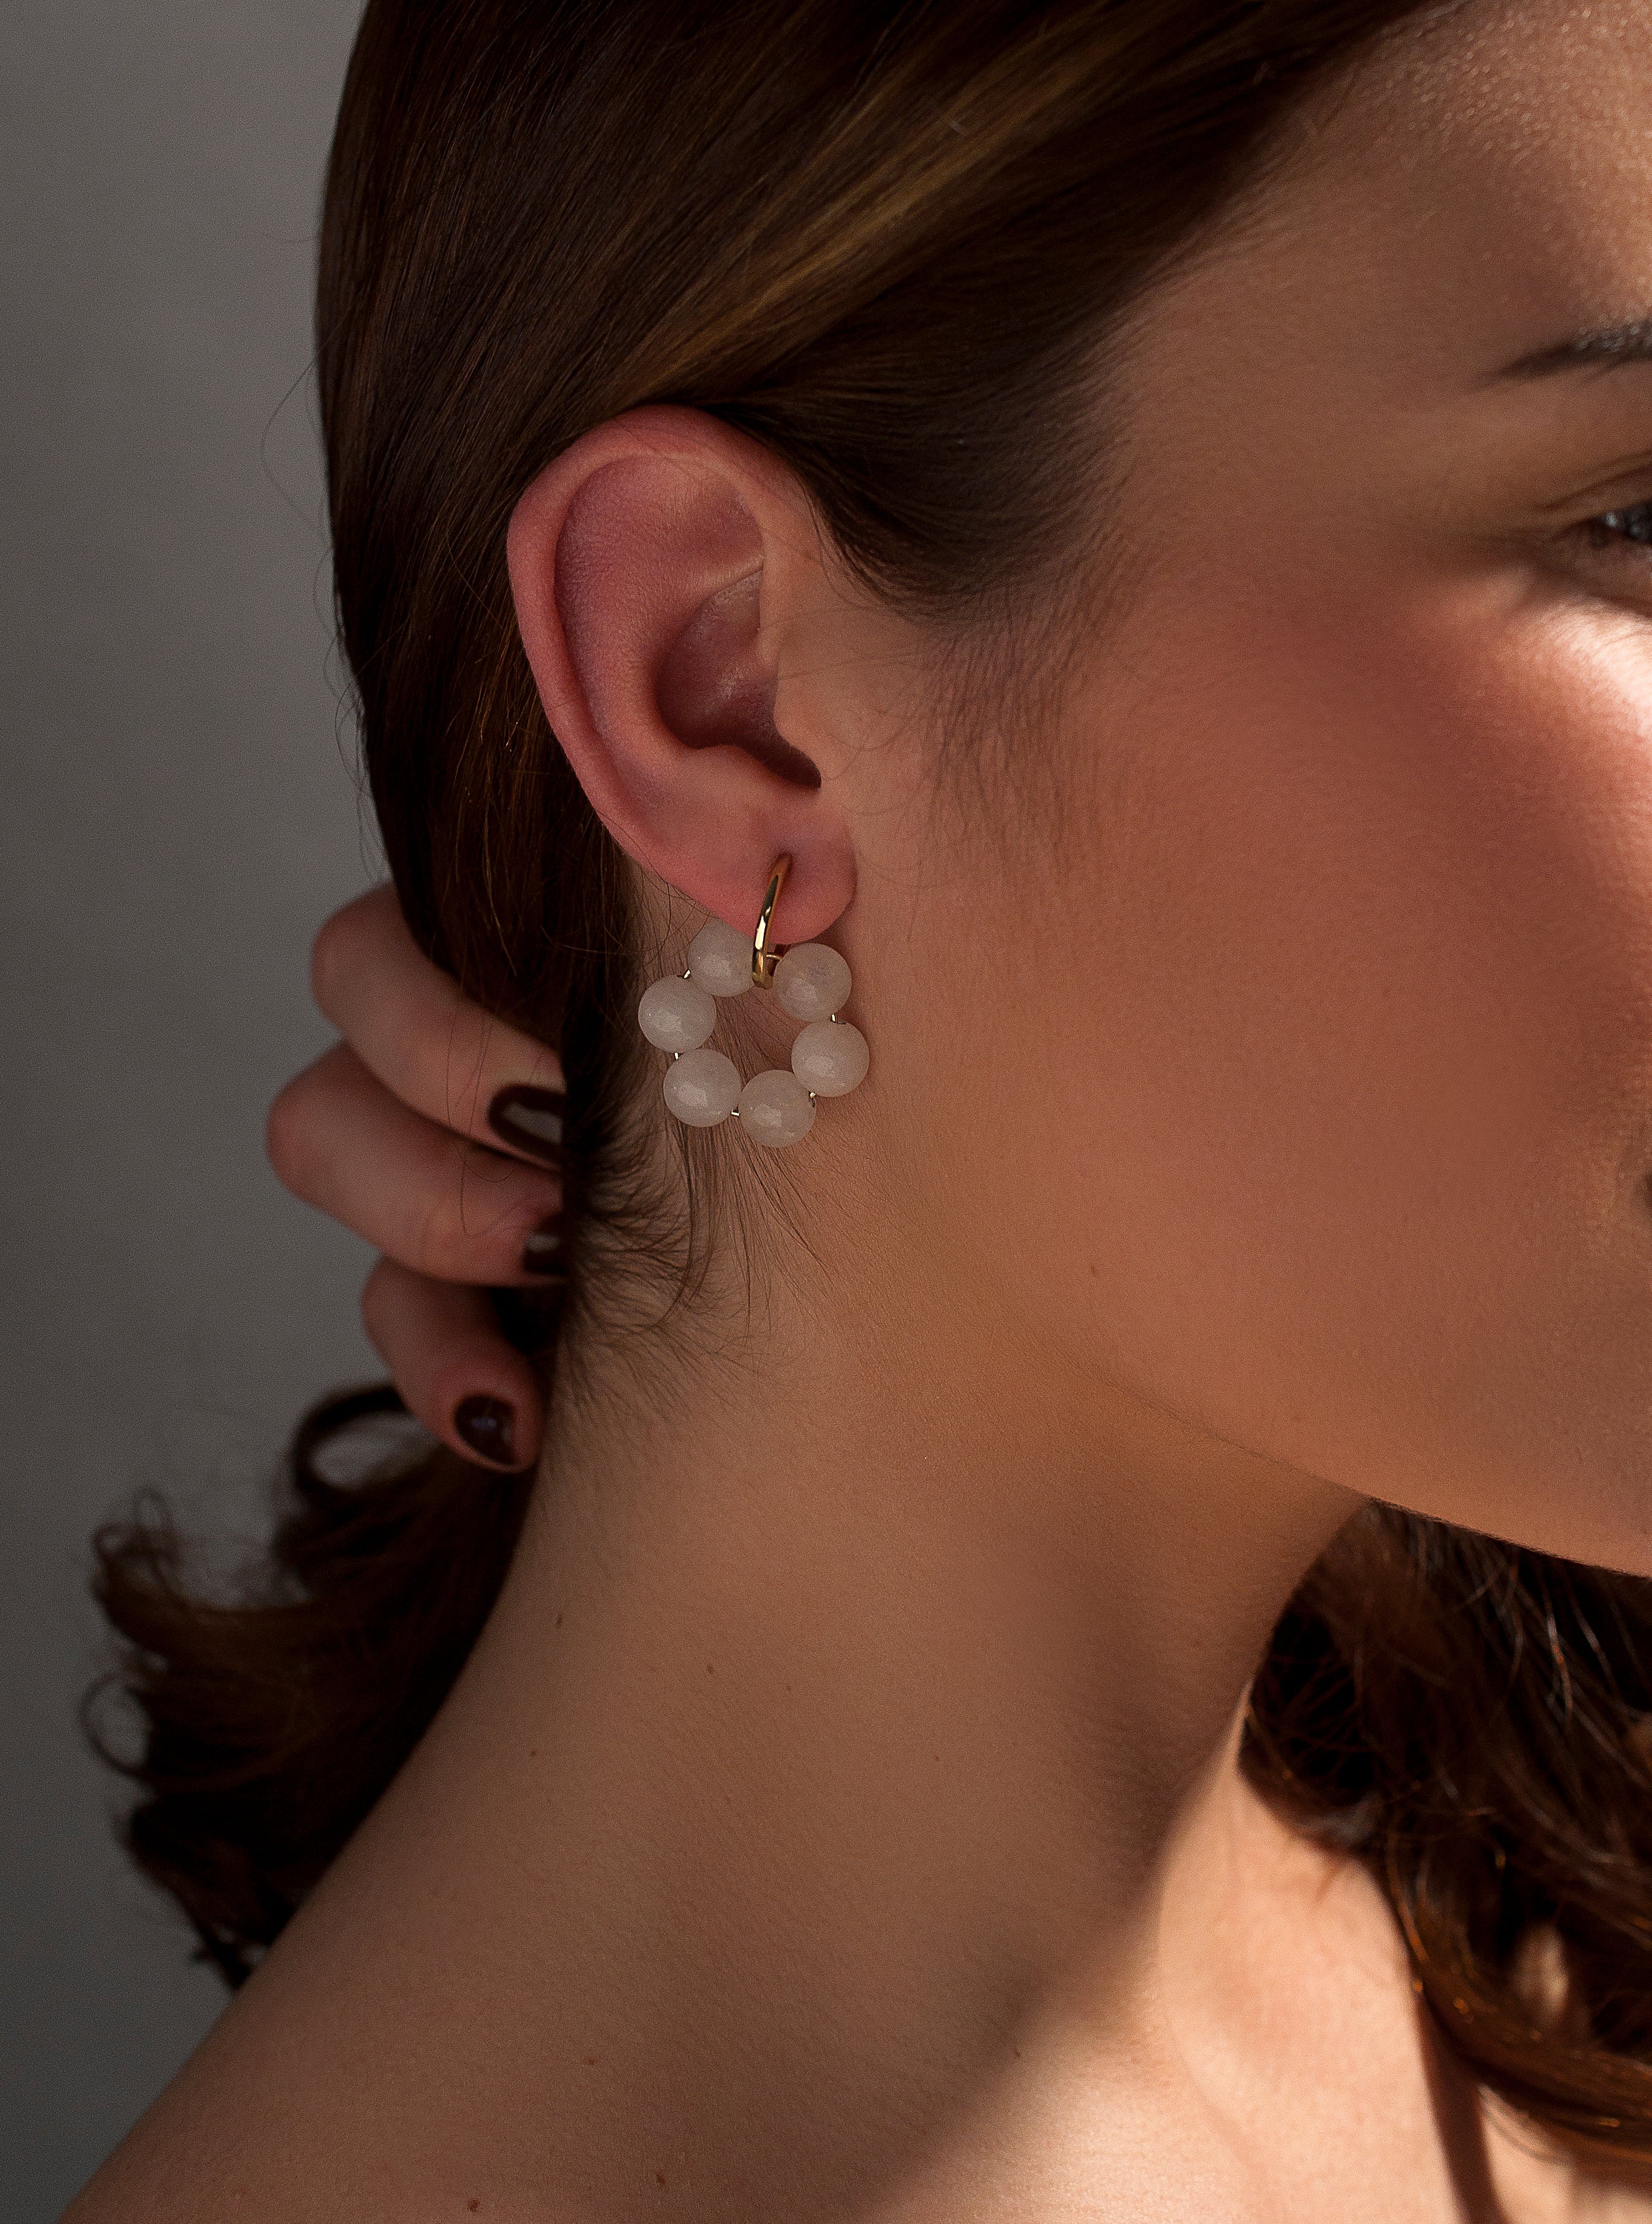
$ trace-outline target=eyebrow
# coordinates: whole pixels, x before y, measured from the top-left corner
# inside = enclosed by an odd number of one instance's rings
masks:
[[[1516,359],[1495,375],[1497,379],[1529,381],[1577,369],[1616,367],[1624,363],[1652,363],[1652,315],[1618,325],[1589,330]]]

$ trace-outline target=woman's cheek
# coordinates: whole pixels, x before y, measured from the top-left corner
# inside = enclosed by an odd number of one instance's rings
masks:
[[[1508,1042],[1512,1065],[1529,1077],[1529,1096],[1510,1113],[1529,1122],[1534,1142],[1559,1166],[1573,1163],[1592,1173],[1602,1212],[1617,1209],[1626,1151],[1636,1158],[1637,1181],[1652,1165],[1652,622],[1590,599],[1549,591],[1529,595],[1510,610],[1448,607],[1415,629],[1408,664],[1435,746],[1438,805],[1463,862],[1458,933],[1480,937],[1491,1023]]]
[[[1652,1457],[1652,1223],[1643,1187],[1652,1146],[1652,717],[1621,635],[1567,616],[1516,607],[1503,584],[1451,597],[1388,595],[1378,629],[1367,595],[1275,612],[1276,627],[1206,625],[1184,645],[1176,698],[1134,705],[1130,759],[1086,894],[1098,958],[1059,1008],[1037,1014],[1088,1082],[1079,1122],[1067,1108],[1026,1153],[1064,1173],[1011,1199],[1020,1225],[1044,1217],[1044,1255],[1066,1258],[1058,1305],[1108,1372],[1273,1456],[1461,1519],[1530,1509],[1562,1469],[1609,1483]],[[1575,1497],[1569,1549],[1582,1551],[1600,1513]]]

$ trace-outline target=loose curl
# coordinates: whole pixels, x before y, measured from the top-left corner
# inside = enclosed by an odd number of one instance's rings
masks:
[[[544,465],[592,426],[643,402],[683,402],[744,427],[794,471],[847,563],[911,610],[959,620],[1060,565],[1091,497],[1060,466],[1094,410],[1107,336],[1172,258],[1264,171],[1292,106],[1384,37],[1446,11],[1407,0],[368,0],[344,92],[326,192],[318,304],[319,362],[340,621],[378,818],[402,905],[420,943],[478,1000],[560,1050],[585,1185],[562,1337],[574,1349],[616,1255],[651,1239],[623,1115],[639,1085],[630,1026],[639,955],[624,862],[591,811],[543,718],[516,635],[503,553],[514,504]],[[1649,1587],[1379,1508],[1345,1530],[1289,1605],[1255,1682],[1243,1760],[1251,1780],[1296,1826],[1364,1862],[1393,1904],[1434,2024],[1472,2076],[1574,2157],[1618,2170],[1652,2168],[1652,1853]],[[234,1601],[199,1594],[165,1518],[148,1513],[100,1537],[98,1583],[143,1733],[127,1842],[233,1984],[267,1948],[421,1734],[469,1652],[508,1568],[529,1485],[487,1479],[440,1450],[349,1484],[321,1471],[326,1444],[396,1401],[372,1391],[325,1404],[300,1429],[270,1551]],[[1546,2012],[1524,1976],[1534,1937],[1557,1942],[1570,2006]],[[548,1377],[556,1357],[555,1313],[540,1323]]]

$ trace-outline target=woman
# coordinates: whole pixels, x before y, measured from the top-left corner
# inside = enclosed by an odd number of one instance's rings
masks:
[[[1413,7],[1331,0],[773,7],[370,0],[343,103],[325,216],[318,332],[340,610],[394,890],[323,937],[318,983],[347,1041],[277,1111],[287,1178],[382,1240],[370,1317],[415,1406],[451,1449],[353,1488],[316,1472],[338,1407],[308,1427],[264,1588],[237,1610],[193,1598],[164,1534],[108,1539],[102,1581],[151,1722],[132,1842],[244,1990],[73,2217],[1438,2219],[1641,2215],[1652,2138],[1652,1804],[1645,1577],[1652,1564],[1652,46],[1639,0]],[[718,1076],[782,1075],[807,1012],[870,1047],[863,1084],[714,1100]],[[529,1379],[446,1282],[510,1286],[550,1397],[536,1470]],[[779,945],[826,945],[809,998],[741,983]]]

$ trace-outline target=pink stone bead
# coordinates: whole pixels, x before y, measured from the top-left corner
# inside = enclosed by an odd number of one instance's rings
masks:
[[[695,982],[670,976],[654,982],[640,998],[637,1017],[644,1038],[659,1049],[678,1053],[697,1049],[707,1041],[716,1022],[716,1005],[711,995]]]
[[[803,1086],[818,1096],[838,1096],[851,1091],[864,1078],[869,1068],[870,1051],[865,1037],[851,1024],[842,1021],[819,1021],[802,1027],[791,1049],[793,1071]]]
[[[777,963],[773,986],[777,1001],[788,1015],[803,1021],[824,1020],[846,1003],[852,984],[851,969],[839,952],[821,943],[808,943],[790,947]]]
[[[751,970],[752,941],[750,936],[742,936],[721,920],[711,919],[695,934],[688,947],[687,963],[696,984],[718,998],[738,995],[753,986]]]
[[[714,1126],[725,1120],[735,1109],[741,1095],[741,1079],[737,1067],[726,1055],[707,1047],[697,1048],[673,1060],[664,1074],[663,1092],[668,1109],[687,1125],[703,1128]]]
[[[737,1108],[743,1129],[756,1142],[773,1147],[784,1147],[801,1139],[813,1125],[816,1110],[807,1089],[793,1072],[771,1068],[757,1074],[741,1091]]]

